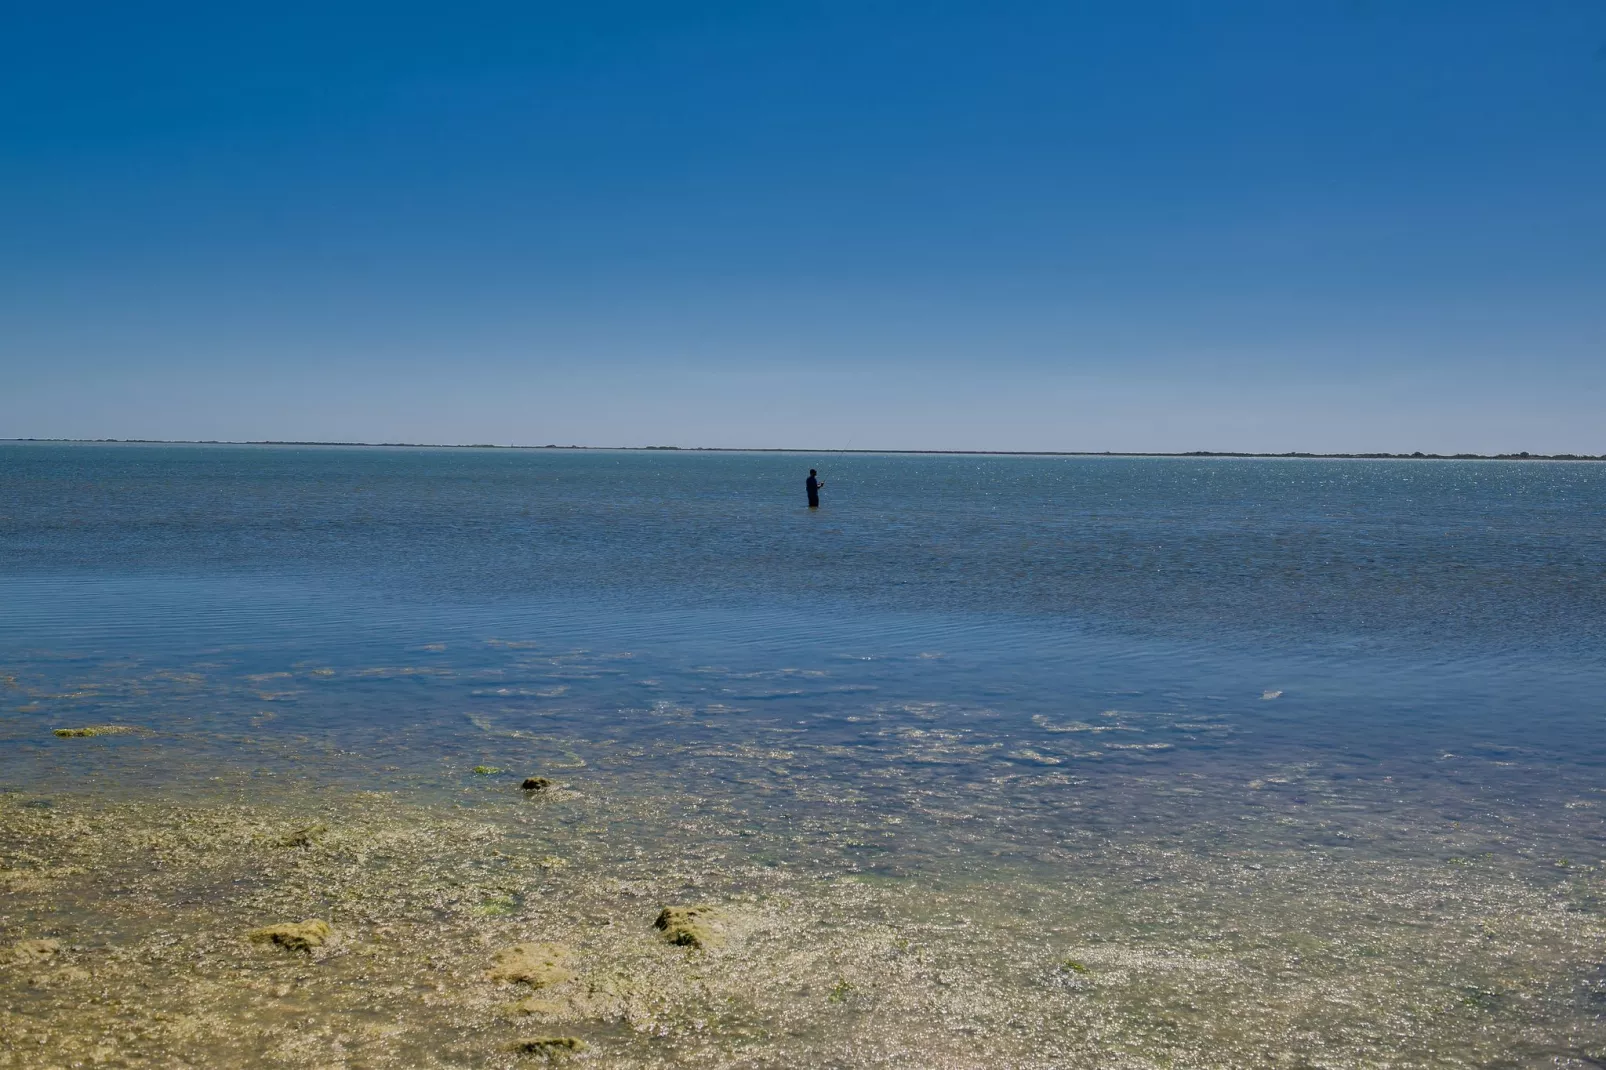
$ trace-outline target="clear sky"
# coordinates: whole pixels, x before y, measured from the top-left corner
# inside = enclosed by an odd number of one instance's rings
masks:
[[[148,3],[11,4],[0,28],[0,437],[114,437],[897,448],[1606,452],[1606,0],[1373,0],[737,3]]]

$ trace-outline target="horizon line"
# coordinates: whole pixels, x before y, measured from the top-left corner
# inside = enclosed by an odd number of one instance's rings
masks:
[[[597,446],[542,444],[374,442],[303,440],[220,440],[81,438],[29,438],[0,438],[1,443],[172,445],[314,446],[321,447],[421,449],[473,449],[668,452],[764,453],[971,456],[1195,458],[1466,460],[1507,460],[1606,461],[1606,454],[1538,454],[1523,452],[1488,454],[1466,453],[1315,452],[1299,451],[1211,451],[975,450],[953,449],[870,449],[774,447],[721,447],[660,445],[638,446]]]

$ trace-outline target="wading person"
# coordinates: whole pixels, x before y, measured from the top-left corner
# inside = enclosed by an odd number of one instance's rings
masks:
[[[809,508],[818,508],[820,504],[819,497],[819,490],[825,485],[817,479],[817,470],[811,469],[806,481],[806,489]]]

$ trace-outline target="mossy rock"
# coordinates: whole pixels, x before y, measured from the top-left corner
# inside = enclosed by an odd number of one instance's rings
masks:
[[[520,1016],[534,1016],[551,1019],[573,1017],[576,1012],[574,1004],[568,999],[550,999],[532,995],[508,1008],[512,1014]]]
[[[521,785],[522,790],[530,792],[540,792],[548,790],[552,785],[552,781],[547,778],[537,776],[524,779]]]
[[[478,765],[472,768],[473,774],[484,776],[496,775],[503,772],[502,768],[486,765]]]
[[[547,943],[524,943],[498,951],[493,957],[493,964],[486,976],[492,981],[523,983],[537,989],[560,984],[575,976],[569,966],[571,958],[569,951],[559,945]]]
[[[295,952],[308,952],[325,944],[332,935],[332,930],[325,921],[310,919],[297,923],[286,923],[264,927],[248,933],[248,939],[253,943],[270,944]]]
[[[653,924],[660,931],[667,942],[674,945],[701,948],[715,947],[724,942],[720,924],[724,915],[716,907],[700,906],[665,906]]]
[[[549,1058],[568,1055],[585,1050],[586,1044],[581,1038],[570,1036],[542,1036],[517,1040],[508,1049],[516,1053],[542,1055]]]
[[[472,910],[474,914],[481,917],[504,917],[513,915],[517,912],[519,903],[518,897],[507,895],[488,897]]]
[[[52,731],[54,735],[61,738],[83,738],[110,735],[124,734],[133,731],[132,727],[119,725],[99,725],[70,728],[57,728]]]
[[[329,830],[323,822],[317,822],[295,830],[278,839],[278,844],[283,847],[308,848],[315,846]]]

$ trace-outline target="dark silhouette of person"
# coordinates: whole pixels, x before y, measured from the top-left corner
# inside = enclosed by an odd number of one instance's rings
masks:
[[[819,490],[825,485],[817,479],[817,471],[812,468],[806,481],[806,488],[809,508],[818,508],[820,504],[819,497]]]

